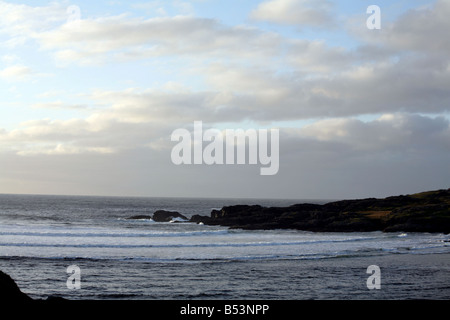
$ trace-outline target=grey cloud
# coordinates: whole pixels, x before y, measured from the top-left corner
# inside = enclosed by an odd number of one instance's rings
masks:
[[[450,40],[448,36],[448,31],[450,27],[450,21],[448,18],[450,15],[450,3],[446,0],[437,0],[432,7],[422,8],[411,10],[404,14],[396,21],[388,25],[381,35],[381,40],[390,46],[404,50],[410,50],[422,52],[440,52],[446,54],[450,51]]]
[[[216,90],[220,90],[221,84],[234,94],[228,104],[230,109],[256,120],[268,120],[272,119],[283,120],[322,117],[334,117],[402,111],[407,112],[413,112],[436,113],[448,111],[450,106],[450,95],[447,89],[447,83],[450,83],[450,72],[419,66],[423,59],[408,59],[397,62],[372,64],[355,66],[339,73],[313,76],[306,76],[302,73],[283,74],[255,69],[251,71],[223,67],[223,72],[219,72],[217,67],[207,79]]]
[[[319,121],[298,130],[298,136],[300,137],[344,144],[357,151],[362,151],[370,153],[382,150],[395,153],[402,152],[419,151],[425,148],[445,151],[450,149],[450,125],[449,120],[441,116],[433,118],[419,115],[404,113],[406,114],[386,114],[373,121],[367,122],[351,118],[331,119]]]
[[[247,119],[259,121],[288,120],[322,117],[335,117],[396,112],[409,112],[436,113],[448,111],[450,106],[450,95],[446,87],[450,80],[450,73],[445,71],[440,72],[428,67],[425,59],[417,58],[388,63],[367,64],[350,68],[334,75],[320,74],[315,78],[303,73],[279,74],[269,69],[261,68],[242,68],[238,66],[220,65],[208,66],[201,71],[211,90],[177,92],[139,91],[103,92],[92,97],[97,103],[113,106],[113,110],[108,111],[113,117],[132,122],[152,122],[161,119],[176,123],[191,122],[198,119],[213,122],[241,121]]]
[[[396,194],[400,190],[406,194],[431,189],[447,187],[450,176],[450,128],[448,119],[440,117],[432,118],[424,116],[407,114],[393,114],[383,116],[376,120],[365,122],[354,119],[332,119],[320,121],[308,127],[297,129],[284,129],[280,133],[282,155],[280,159],[280,182],[284,181],[286,190],[295,189],[300,197],[307,198],[316,194],[324,194],[330,198],[355,197],[364,197],[368,194],[381,197]]]
[[[381,30],[368,30],[365,26],[365,16],[349,19],[346,27],[350,33],[360,40],[369,45],[376,45],[400,51],[430,54],[442,54],[446,55],[450,50],[450,41],[446,31],[450,28],[450,22],[448,18],[450,14],[450,3],[446,0],[436,0],[429,5],[408,10],[394,21],[387,21],[384,17],[382,8],[382,23]]]
[[[328,73],[339,72],[358,62],[358,56],[354,53],[342,47],[330,47],[326,45],[325,41],[296,40],[292,40],[288,50],[287,58],[291,64],[303,72],[320,73]]]
[[[354,119],[331,119],[317,122],[311,126],[296,129],[281,128],[280,133],[280,169],[277,175],[270,177],[260,177],[258,166],[245,165],[237,166],[177,166],[171,163],[170,125],[154,129],[151,141],[155,141],[155,136],[168,143],[162,148],[152,148],[136,143],[113,154],[89,153],[62,154],[58,156],[46,154],[30,154],[25,158],[10,153],[2,154],[0,166],[10,168],[2,176],[3,181],[11,181],[9,191],[21,188],[13,182],[20,180],[30,191],[42,188],[52,193],[72,193],[79,194],[80,190],[90,194],[125,195],[206,196],[274,197],[287,198],[313,198],[318,196],[328,198],[377,196],[386,196],[402,192],[415,192],[447,186],[450,176],[449,120],[439,117],[433,118],[425,116],[405,114],[382,115],[378,120],[366,122]],[[122,143],[130,143],[138,137],[142,143],[145,139],[124,124],[122,128],[116,126],[102,132],[112,141],[122,136]],[[218,182],[211,187],[211,181]],[[113,131],[118,133],[111,137]]]

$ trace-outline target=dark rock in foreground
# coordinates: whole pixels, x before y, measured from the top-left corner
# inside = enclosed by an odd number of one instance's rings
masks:
[[[33,301],[30,297],[21,291],[13,279],[7,274],[1,271],[0,272],[0,303],[9,302],[24,302]]]
[[[190,222],[203,223],[209,225],[218,225],[244,229],[294,229],[321,232],[355,232],[378,231],[391,232],[395,231],[412,232],[435,232],[450,233],[450,189],[426,192],[404,196],[395,196],[382,199],[371,198],[355,200],[342,200],[321,205],[317,204],[298,204],[287,207],[262,207],[258,205],[244,205],[226,206],[219,210],[213,210],[210,217],[196,215],[191,218]]]

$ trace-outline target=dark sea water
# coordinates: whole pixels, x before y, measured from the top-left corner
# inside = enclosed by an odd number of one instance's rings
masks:
[[[211,210],[234,204],[258,204],[268,206],[284,206],[306,201],[280,200],[194,199],[5,195],[0,195],[0,269],[10,275],[18,284],[22,291],[34,298],[43,299],[49,296],[59,296],[70,299],[135,299],[139,300],[246,299],[298,300],[315,299],[450,299],[450,236],[442,234],[416,233],[315,233],[291,230],[252,231],[234,230],[218,226],[208,226],[189,223],[158,223],[151,220],[127,220],[132,215],[149,215],[160,209],[177,211],[189,217],[195,214],[209,215]],[[368,289],[367,281],[372,275],[366,271],[370,265],[378,265],[380,289]],[[68,266],[77,266],[80,271],[80,289],[67,286],[67,280],[72,274],[67,272]]]

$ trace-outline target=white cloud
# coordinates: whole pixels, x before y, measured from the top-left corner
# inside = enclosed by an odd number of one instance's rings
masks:
[[[80,20],[77,28],[73,28],[67,24],[55,29],[35,34],[34,38],[40,43],[43,49],[55,51],[56,57],[61,60],[99,63],[111,55],[118,55],[125,54],[139,58],[146,58],[158,56],[167,56],[199,54],[203,56],[229,58],[233,56],[257,59],[258,57],[276,53],[281,37],[273,33],[266,33],[250,27],[242,26],[228,27],[212,19],[190,17],[186,16],[162,17],[147,19],[131,18],[124,15],[101,18]]]
[[[276,23],[301,26],[328,27],[334,23],[334,19],[331,13],[332,5],[330,1],[322,0],[268,0],[258,5],[258,6],[251,14],[251,18],[258,20],[262,20]]]
[[[137,102],[141,99],[138,94],[132,99],[124,99],[128,96],[124,92],[122,99],[117,95],[106,92],[100,92],[95,95],[99,102],[110,103],[109,99],[119,99],[116,103],[99,110],[87,108],[84,112],[89,112],[85,118],[74,118],[66,120],[56,120],[48,119],[32,120],[21,123],[20,127],[9,131],[5,130],[0,130],[0,149],[2,153],[14,153],[20,155],[31,155],[44,154],[48,155],[79,154],[107,154],[142,148],[152,147],[152,142],[163,137],[170,137],[170,133],[173,129],[173,123],[164,118],[168,114],[163,109],[161,114],[153,116],[151,107],[141,103],[135,108],[127,110],[129,103]],[[33,106],[40,108],[78,108],[78,106],[70,105],[57,101],[52,103],[43,103]]]
[[[31,108],[42,109],[67,109],[80,110],[88,108],[88,106],[79,104],[69,104],[65,103],[60,100],[57,101],[49,102],[36,103],[31,105]],[[43,97],[47,97],[47,96],[55,94],[56,93],[48,92],[40,95],[38,96]]]
[[[1,59],[3,62],[9,65],[12,65],[13,63],[17,63],[20,59],[17,55],[11,54],[6,54],[2,56]]]
[[[22,156],[45,155],[57,156],[58,155],[68,155],[91,154],[101,154],[103,155],[116,153],[114,149],[106,147],[84,147],[74,146],[62,144],[57,144],[56,146],[52,145],[49,146],[45,145],[36,145],[34,148],[17,151],[17,155]]]
[[[193,15],[195,11],[192,3],[178,0],[174,1],[169,1],[155,0],[157,1],[152,1],[136,3],[132,4],[132,8],[143,10],[151,14],[156,14],[160,16],[168,16],[168,11],[175,10],[177,15]]]
[[[33,73],[33,71],[29,67],[22,65],[13,65],[0,70],[0,77],[11,81],[20,81],[28,79]]]
[[[15,47],[24,44],[27,40],[32,39],[35,34],[62,24],[62,23],[66,22],[68,17],[66,12],[67,6],[61,3],[52,2],[46,6],[33,6],[22,4],[15,4],[3,1],[0,1],[0,12],[1,16],[0,23],[0,33],[9,35],[9,38],[6,42],[2,43],[8,47]]]

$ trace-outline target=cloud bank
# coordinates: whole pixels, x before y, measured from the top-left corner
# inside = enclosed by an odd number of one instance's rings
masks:
[[[450,7],[447,1],[438,0],[425,7],[409,9],[393,21],[387,21],[379,32],[354,27],[353,21],[340,27],[331,15],[335,6],[332,1],[273,0],[261,2],[249,11],[247,24],[231,25],[217,19],[192,15],[178,16],[136,16],[129,12],[84,17],[75,24],[67,21],[66,6],[58,2],[41,7],[0,2],[1,24],[2,44],[11,49],[32,48],[45,57],[46,65],[53,65],[52,70],[37,70],[5,53],[0,72],[0,80],[20,82],[25,93],[39,74],[69,71],[86,76],[85,81],[95,83],[71,96],[81,101],[68,100],[51,86],[37,93],[27,105],[34,112],[48,112],[48,117],[28,118],[12,129],[0,129],[0,165],[8,169],[2,175],[1,192],[82,193],[120,195],[327,198],[386,195],[446,187],[450,177],[450,131],[448,114],[450,107],[450,65],[448,36]],[[249,126],[280,129],[280,171],[275,177],[260,177],[255,166],[175,166],[170,162],[171,132],[178,128],[191,129],[197,119],[209,127],[234,128]],[[305,27],[330,31],[339,28],[356,44],[336,44],[325,39],[307,37],[301,32]],[[251,21],[295,27],[295,34],[264,29]],[[84,82],[75,77],[64,81]],[[146,82],[136,80],[146,77],[154,80]]]

